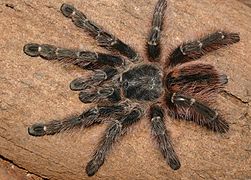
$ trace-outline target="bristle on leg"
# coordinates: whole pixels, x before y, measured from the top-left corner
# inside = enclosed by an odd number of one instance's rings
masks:
[[[79,91],[91,88],[91,87],[96,86],[105,81],[109,80],[113,77],[118,73],[117,69],[111,67],[107,67],[101,70],[94,70],[94,74],[93,74],[89,77],[82,77],[74,79],[70,84],[70,89],[74,91]]]
[[[158,143],[159,148],[167,163],[173,170],[176,170],[180,168],[181,166],[180,162],[171,142],[170,136],[165,126],[164,119],[164,112],[162,108],[157,105],[153,105],[150,110],[150,114],[152,130],[153,134],[155,138]]]
[[[230,45],[236,43],[240,41],[240,37],[238,33],[230,33],[222,31],[217,31],[213,33],[201,38],[201,39],[182,44],[174,50],[171,54],[169,58],[169,64],[170,66],[174,66],[178,64],[183,63],[190,61],[195,60],[199,58],[205,54],[223,47],[227,45]]]
[[[102,53],[78,50],[62,48],[54,46],[55,45],[43,44],[29,43],[25,45],[23,49],[24,53],[32,57],[37,57],[39,56],[47,60],[53,60],[62,61],[66,63],[70,63],[78,66],[85,69],[89,69],[90,64],[98,66],[108,65],[109,66],[121,66],[125,63],[124,62],[123,58],[113,55]]]
[[[85,14],[73,6],[69,4],[64,3],[61,7],[61,11],[64,16],[71,19],[75,26],[85,30],[90,33],[90,35],[94,37],[98,44],[99,45],[106,48],[110,50],[113,50],[118,52],[129,58],[132,62],[139,60],[139,56],[133,48],[123,42],[119,39],[113,35],[105,31],[103,28],[87,18]]]
[[[190,121],[192,121],[213,131],[221,133],[225,133],[229,130],[229,126],[227,122],[221,118],[221,117],[217,112],[201,102],[200,102],[193,98],[177,93],[172,93],[174,94],[170,94],[167,98],[167,103],[170,113],[171,114],[178,118]]]
[[[159,61],[160,59],[161,48],[160,45],[160,38],[163,24],[164,14],[167,4],[166,0],[159,0],[156,5],[155,8],[152,21],[152,25],[148,38],[147,46],[147,50],[148,56],[150,61]]]
[[[105,118],[115,116],[119,114],[123,114],[128,111],[127,110],[128,104],[126,103],[120,103],[122,104],[117,104],[109,106],[99,106],[91,108],[83,112],[82,114],[68,117],[62,120],[54,120],[44,123],[37,123],[28,128],[28,133],[33,136],[37,136],[52,135],[58,133],[75,128],[80,128],[88,127],[92,125],[100,123]]]
[[[225,84],[227,84],[228,80],[228,78],[226,75],[219,72],[215,69],[215,67],[209,64],[204,64],[197,62],[191,62],[180,65],[178,65],[171,69],[165,78],[165,82],[167,89],[171,92],[177,92],[184,93],[191,96],[196,96],[203,100],[207,101],[208,97],[209,95],[213,100],[215,95],[223,89]]]
[[[88,176],[93,176],[99,169],[103,164],[106,156],[115,142],[117,138],[121,136],[126,129],[127,128],[138,121],[141,118],[142,114],[142,110],[136,107],[132,109],[130,113],[126,114],[111,122],[105,132],[100,142],[98,147],[93,156],[93,157],[88,163],[86,167],[86,172]]]

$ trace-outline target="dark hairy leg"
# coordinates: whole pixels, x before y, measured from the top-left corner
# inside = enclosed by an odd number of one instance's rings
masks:
[[[147,45],[147,49],[149,60],[154,61],[159,61],[160,51],[161,51],[160,46],[160,39],[163,22],[164,16],[164,12],[167,6],[167,4],[166,0],[158,0],[157,4],[156,4],[153,16],[152,25],[149,35]]]
[[[122,104],[118,104],[107,106],[99,106],[91,108],[90,109],[85,111],[81,114],[80,115],[72,116],[60,121],[61,120],[55,120],[45,123],[38,123],[34,124],[30,127],[28,129],[29,134],[34,136],[38,136],[51,135],[64,131],[79,127],[88,127],[92,125],[97,124],[104,120],[107,117],[125,113],[127,111],[128,105],[125,103],[120,103]]]
[[[53,45],[43,44],[30,43],[25,45],[23,49],[26,54],[32,57],[36,57],[39,56],[45,59],[50,60],[57,60],[61,61],[65,60],[65,62],[74,64],[80,67],[84,68],[87,66],[91,63],[96,63],[102,65],[116,66],[120,66],[124,64],[124,60],[121,57],[108,54],[94,52],[86,51],[76,50],[61,48],[57,47]]]
[[[198,101],[195,99],[182,94],[176,93],[171,93],[167,98],[167,104],[171,114],[178,118],[187,120],[192,121],[202,126],[204,126],[213,131],[221,133],[225,133],[229,130],[229,126],[227,122],[219,115],[217,111],[214,110],[207,105],[203,103]]]
[[[116,119],[110,123],[103,136],[96,151],[95,152],[91,161],[89,161],[86,167],[86,172],[88,176],[93,176],[103,164],[105,160],[105,158],[107,154],[118,137],[125,133],[126,129],[127,128],[138,121],[142,115],[142,110],[136,107],[135,106],[128,114],[124,115],[119,118]]]
[[[126,113],[128,110],[128,104],[126,103],[119,103],[121,104],[99,106],[91,108],[85,111],[81,114],[79,115],[72,116],[62,120],[56,120],[50,121],[46,123],[38,123],[34,124],[30,127],[28,129],[29,134],[33,136],[38,136],[51,135],[68,130],[75,128],[81,128],[88,127],[92,125],[97,124],[101,122],[105,119],[110,118],[114,116],[118,116],[120,114]]]
[[[153,105],[150,110],[150,114],[152,130],[154,136],[158,143],[159,148],[167,163],[173,170],[175,170],[179,169],[181,165],[172,145],[169,133],[167,130],[165,126],[164,119],[164,113],[163,109],[159,106],[157,105]]]
[[[178,66],[173,67],[167,75],[165,80],[166,82],[167,89],[171,92],[183,92],[192,96],[201,96],[202,99],[206,100],[206,97],[202,97],[204,96],[208,96],[210,94],[216,94],[223,89],[224,85],[227,84],[228,80],[227,76],[217,71],[213,65],[196,62],[190,62],[180,65],[176,65]]]
[[[169,58],[169,66],[174,66],[181,63],[186,63],[184,62],[195,60],[199,58],[205,54],[223,47],[227,45],[233,44],[238,42],[240,41],[240,37],[238,33],[232,33],[221,31],[217,31],[215,32],[210,34],[197,40],[186,43],[183,44],[176,48],[171,54]]]
[[[114,103],[120,101],[121,99],[120,89],[116,87],[112,87],[110,86],[108,87],[103,87],[88,89],[84,90],[79,93],[79,98],[81,102],[86,103],[90,103],[104,101],[112,102]]]
[[[101,27],[97,25],[86,17],[81,11],[77,10],[74,6],[67,4],[63,4],[61,7],[61,11],[65,17],[71,18],[74,24],[78,27],[84,29],[90,33],[96,40],[98,44],[99,45],[108,49],[115,50],[129,58],[132,61],[137,61],[139,57],[135,50],[111,34],[105,31]]]
[[[105,67],[105,68],[98,70],[93,70],[94,72],[92,75],[86,78],[87,77],[83,77],[77,78],[70,83],[70,89],[75,91],[79,91],[91,88],[98,85],[103,82],[109,80],[113,77],[118,73],[117,69],[116,69],[112,67]]]

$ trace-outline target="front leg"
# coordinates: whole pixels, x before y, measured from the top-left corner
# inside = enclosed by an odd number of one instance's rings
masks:
[[[118,72],[118,70],[114,68],[110,67],[105,67],[105,68],[98,70],[93,70],[94,73],[91,76],[87,77],[82,77],[74,79],[70,84],[70,89],[75,91],[79,91],[92,88],[99,85],[105,81],[107,81],[113,78]]]
[[[164,12],[167,6],[167,4],[166,0],[158,0],[158,1],[155,8],[153,16],[152,25],[150,33],[148,39],[147,46],[147,50],[149,58],[152,61],[159,61],[160,51],[160,39],[163,22],[164,16]]]
[[[101,27],[97,25],[86,17],[84,14],[73,6],[68,4],[63,4],[61,7],[61,11],[65,17],[71,18],[74,24],[78,27],[84,29],[90,33],[96,40],[99,45],[108,49],[111,49],[117,51],[122,54],[129,58],[132,61],[137,61],[139,57],[135,50],[128,45],[123,42],[122,41],[111,34],[105,31]]]
[[[79,98],[81,102],[86,103],[91,103],[103,101],[115,103],[120,101],[121,99],[121,93],[119,88],[118,87],[114,87],[110,86],[108,87],[103,87],[88,89],[84,90],[79,93]]]
[[[28,43],[24,46],[23,51],[28,55],[32,57],[37,57],[39,56],[47,60],[52,60],[65,61],[65,62],[74,64],[82,68],[88,67],[91,64],[97,64],[100,66],[104,65],[115,66],[120,66],[124,64],[124,60],[121,57],[113,55],[95,52],[77,50],[62,48],[57,47],[53,45],[45,44]]]

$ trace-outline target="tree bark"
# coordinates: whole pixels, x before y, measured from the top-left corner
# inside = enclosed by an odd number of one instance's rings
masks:
[[[95,44],[94,40],[85,32],[74,26],[70,20],[66,18],[60,13],[59,9],[63,1],[1,0],[0,5],[0,42],[0,65],[1,69],[0,78],[0,155],[28,171],[37,175],[51,179],[86,179],[85,168],[107,124],[105,124],[78,131],[67,132],[52,136],[38,137],[28,136],[27,127],[36,122],[47,121],[54,119],[61,119],[74,113],[79,113],[89,107],[78,100],[78,94],[68,89],[69,83],[75,78],[86,74],[76,67],[46,61],[40,58],[32,58],[24,54],[22,49],[25,44],[31,42],[53,44],[60,47],[73,48],[79,48],[93,51],[108,52]],[[178,171],[174,171],[165,163],[152,138],[148,119],[144,118],[125,136],[115,145],[104,164],[93,179],[246,179],[251,177],[250,109],[251,89],[251,59],[251,30],[251,12],[249,7],[235,0],[228,0],[224,1],[212,0],[197,1],[193,0],[181,1],[169,0],[162,36],[162,63],[164,63],[170,51],[184,41],[198,38],[206,34],[219,29],[240,33],[241,41],[237,44],[226,47],[204,56],[200,61],[213,64],[220,70],[228,75],[230,79],[225,91],[219,95],[218,107],[230,125],[230,131],[224,135],[216,134],[191,123],[167,119],[166,124],[170,132],[175,149],[181,161],[182,167]],[[88,1],[70,0],[73,5],[84,12],[88,17],[136,49],[146,61],[145,45],[156,0],[102,0]]]

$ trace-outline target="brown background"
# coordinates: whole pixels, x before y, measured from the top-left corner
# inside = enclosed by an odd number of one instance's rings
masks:
[[[90,158],[94,148],[106,125],[97,126],[83,131],[70,132],[48,137],[36,138],[27,135],[27,127],[36,121],[46,121],[57,118],[62,118],[73,113],[77,113],[89,107],[79,102],[77,94],[69,90],[68,85],[71,80],[85,73],[74,67],[45,61],[40,58],[32,58],[25,55],[22,50],[24,44],[29,42],[48,43],[63,47],[84,49],[107,52],[101,48],[96,46],[95,41],[84,32],[76,27],[60,13],[59,8],[64,1],[58,0],[51,1],[17,0],[0,0],[0,71],[0,156],[30,173],[51,179],[87,179],[84,169]],[[206,0],[200,1],[192,0],[182,1],[170,0],[166,15],[162,41],[163,47],[163,61],[173,48],[183,41],[196,38],[217,29],[222,29],[240,33],[241,39],[240,43],[222,49],[203,57],[203,61],[211,63],[231,77],[225,92],[219,96],[218,106],[230,124],[230,131],[224,135],[215,134],[191,123],[168,120],[166,123],[170,131],[176,151],[182,163],[182,169],[173,172],[165,163],[161,155],[152,140],[148,121],[145,117],[136,127],[115,146],[102,167],[93,179],[190,179],[251,179],[251,174],[250,109],[249,104],[251,97],[250,65],[251,43],[251,14],[250,7],[234,0]],[[81,0],[67,0],[84,12],[89,17],[132,46],[145,58],[144,46],[156,0],[97,0],[93,1]],[[0,171],[0,180],[2,174],[11,175],[3,164]],[[31,176],[13,176],[13,178],[26,179]]]

